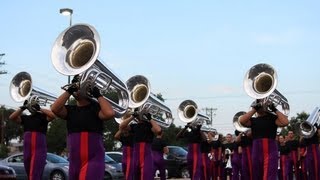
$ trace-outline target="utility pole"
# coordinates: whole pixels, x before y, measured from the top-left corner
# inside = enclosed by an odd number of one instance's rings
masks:
[[[202,109],[204,110],[206,115],[209,116],[210,120],[210,122],[208,124],[212,125],[213,119],[213,118],[216,114],[217,108],[209,108],[207,107]]]
[[[1,116],[0,127],[1,132],[0,133],[0,137],[1,135],[0,140],[0,144],[4,144],[4,126],[5,118],[4,114],[5,110],[5,106],[1,106],[0,108],[1,112]]]
[[[3,74],[7,74],[7,71],[3,70],[0,70],[0,75]],[[6,53],[1,53],[0,56],[0,60],[2,59],[2,58],[5,54]],[[0,66],[5,65],[5,62],[1,62],[1,60],[0,62]]]

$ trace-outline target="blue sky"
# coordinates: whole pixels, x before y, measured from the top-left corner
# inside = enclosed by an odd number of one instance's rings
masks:
[[[12,100],[9,95],[9,84],[13,76],[20,71],[27,71],[32,75],[35,86],[58,95],[63,91],[59,88],[67,83],[67,77],[57,72],[51,62],[51,51],[55,40],[62,31],[69,26],[69,18],[58,13],[60,8],[72,8],[74,12],[72,18],[73,24],[80,23],[87,23],[94,26],[99,33],[101,40],[101,50],[99,55],[103,62],[119,77],[125,82],[131,76],[139,74],[146,76],[150,81],[153,93],[162,93],[175,118],[175,125],[185,125],[177,117],[177,107],[184,99],[193,99],[202,108],[208,107],[217,108],[213,123],[214,127],[222,133],[233,132],[234,128],[231,122],[235,113],[242,110],[247,111],[253,99],[244,92],[243,81],[245,74],[249,68],[258,63],[267,63],[273,66],[277,71],[279,80],[277,88],[288,99],[291,109],[289,117],[295,116],[302,111],[311,112],[315,106],[319,106],[320,93],[319,76],[320,39],[319,12],[320,3],[316,1],[212,1],[170,0],[156,1],[101,1],[93,0],[89,2],[60,0],[48,1],[31,0],[27,1],[2,1],[0,11],[1,32],[0,37],[0,53],[7,54],[0,60],[7,63],[0,68],[9,72],[5,75],[0,75],[0,104],[16,107],[20,105]]]

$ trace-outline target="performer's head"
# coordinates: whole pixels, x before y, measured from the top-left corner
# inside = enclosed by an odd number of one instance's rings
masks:
[[[229,133],[226,135],[226,139],[227,143],[231,143],[233,139],[232,136],[233,135]]]
[[[289,140],[293,140],[294,138],[294,134],[292,130],[288,131],[288,138]]]
[[[279,139],[278,140],[280,144],[283,144],[285,141],[285,136],[283,135],[279,135]]]

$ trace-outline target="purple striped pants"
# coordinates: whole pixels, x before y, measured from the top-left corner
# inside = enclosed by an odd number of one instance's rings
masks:
[[[241,179],[246,180],[251,180],[253,179],[252,172],[252,161],[251,156],[252,150],[252,146],[245,146],[247,147],[242,147],[242,151],[241,166],[242,170],[241,171]]]
[[[123,151],[122,149],[123,154],[122,159],[122,169],[126,180],[128,180],[133,177],[133,171],[132,167],[133,159],[133,147],[129,146],[123,146]]]
[[[312,144],[307,147],[307,153],[306,157],[307,163],[307,170],[309,175],[308,178],[310,180],[319,180],[320,178],[320,163],[319,165],[320,159],[319,144]]]
[[[104,162],[104,148],[103,144],[102,135],[97,133],[89,132],[81,132],[79,133],[70,133],[68,136],[69,160],[70,161],[69,168],[69,180],[89,180],[93,179],[98,180],[102,180],[104,176],[105,165]]]
[[[159,170],[160,174],[160,180],[165,180],[166,178],[165,166],[165,162],[163,157],[163,153],[158,151],[152,151],[153,161],[154,169],[153,171],[155,175],[156,170]]]
[[[153,159],[152,155],[151,144],[149,143],[144,142],[134,143],[133,154],[133,172],[134,174],[133,179],[136,180],[150,180],[154,178],[153,169]]]
[[[241,164],[242,154],[240,154],[238,153],[238,149],[235,149],[233,154],[232,157],[231,161],[232,165],[232,180],[239,180],[240,178]]]
[[[252,155],[253,175],[253,179],[256,180],[274,180],[277,178],[278,162],[278,151],[277,144],[276,140],[267,138],[262,138],[260,139],[255,139],[253,140],[252,151]]]
[[[42,177],[42,175],[46,161],[47,146],[46,141],[46,135],[42,133],[38,132],[25,132],[24,135],[24,140],[23,144],[24,148],[23,152],[24,158],[24,166],[29,180],[40,180]]]
[[[188,144],[188,149],[187,160],[189,171],[191,178],[191,180],[198,180],[200,179],[201,171],[200,167],[201,165],[201,159],[200,144],[198,143],[190,143],[192,144]]]

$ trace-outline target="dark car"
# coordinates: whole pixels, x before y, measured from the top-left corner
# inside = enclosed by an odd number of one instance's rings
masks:
[[[124,179],[124,175],[122,171],[122,168],[121,163],[119,163],[114,160],[106,154],[105,155],[105,175],[104,180],[109,180],[120,179]]]
[[[183,148],[179,146],[168,146],[169,152],[165,159],[166,164],[166,168],[168,171],[168,176],[170,177],[189,178],[190,176],[187,166],[187,154],[188,152]]]
[[[68,175],[69,163],[67,160],[60,156],[51,153],[47,153],[46,163],[43,174],[42,179],[45,180],[66,180],[68,179]],[[19,153],[10,156],[2,160],[0,163],[10,167],[13,168],[16,174],[17,179],[19,180],[19,179],[23,180],[27,179],[27,175],[24,167],[23,160],[23,153]]]
[[[16,180],[16,175],[14,169],[8,166],[1,164],[0,165],[0,179],[12,180]]]

